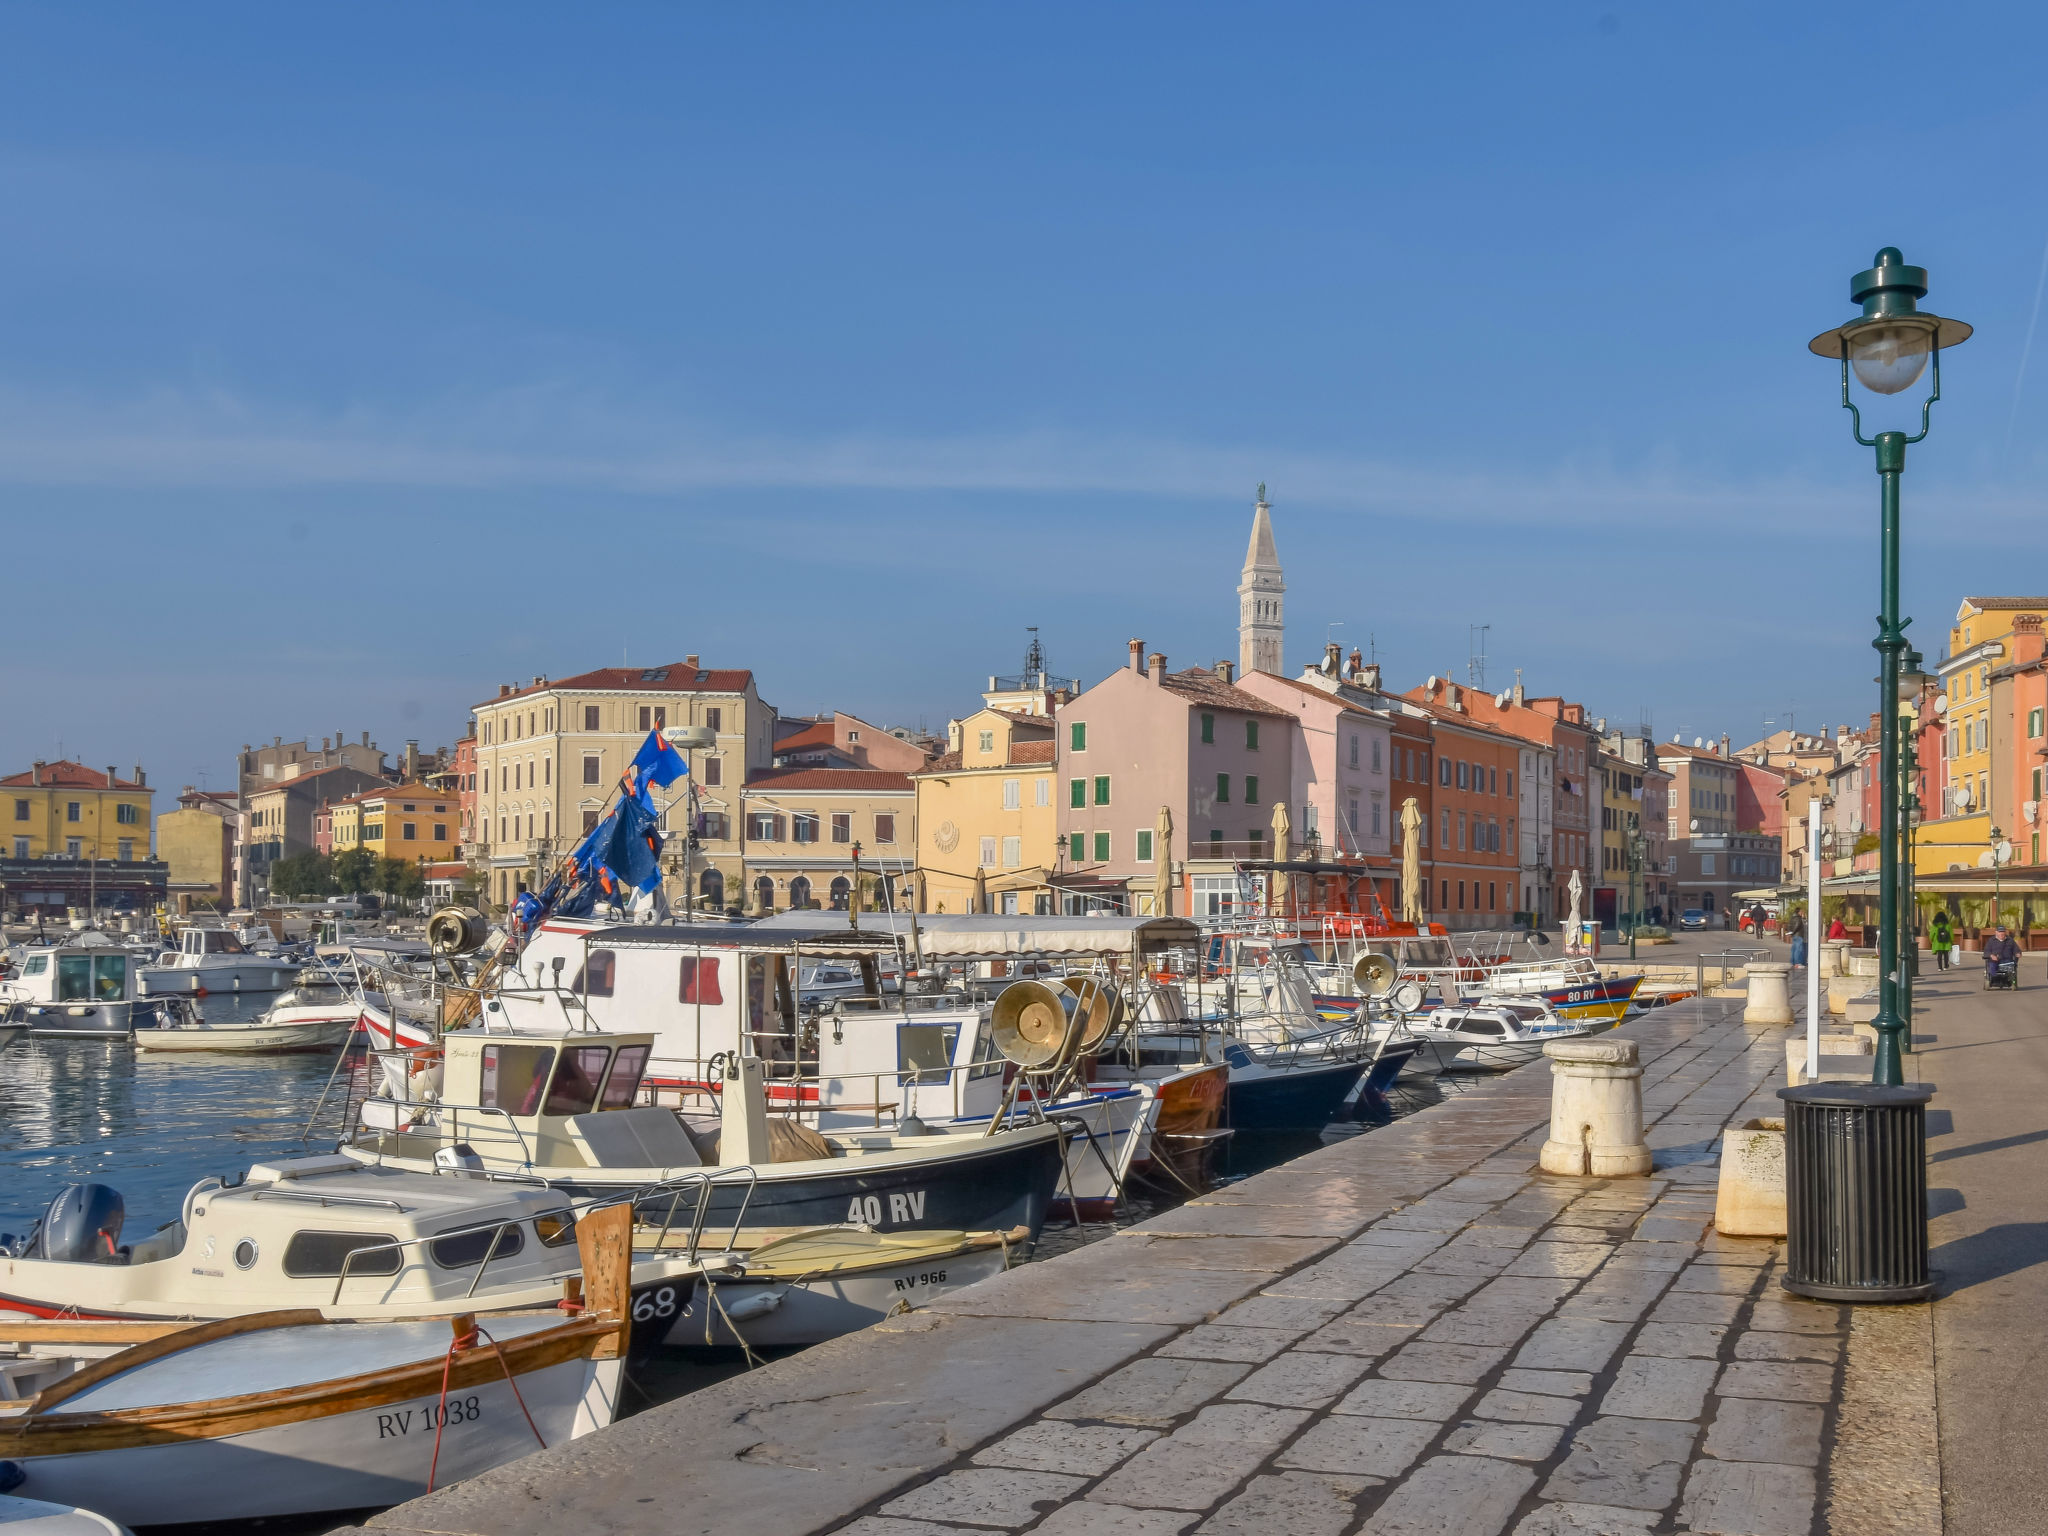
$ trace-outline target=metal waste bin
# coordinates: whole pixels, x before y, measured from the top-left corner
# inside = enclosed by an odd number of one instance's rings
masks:
[[[1925,1139],[1925,1107],[1935,1091],[1930,1085],[1883,1086],[1866,1083],[1816,1083],[1777,1091],[1784,1102],[1788,1248],[1782,1286],[1795,1294],[1836,1302],[1906,1302],[1927,1300],[1935,1290],[1928,1271]]]

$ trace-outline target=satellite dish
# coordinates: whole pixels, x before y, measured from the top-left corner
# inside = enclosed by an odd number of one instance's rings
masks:
[[[1952,792],[1953,803],[1960,809],[1967,809],[1971,803],[1971,793],[1968,784],[1958,784]]]
[[[1436,674],[1430,674],[1426,683],[1426,691],[1433,693],[1438,687],[1440,680]]]
[[[1694,833],[1698,832],[1701,824],[1697,818],[1692,818],[1690,822],[1689,830]]]
[[[2039,815],[2039,801],[2030,800],[2023,803],[2022,809],[2024,818],[2030,824],[2037,822]]]
[[[1995,845],[1993,850],[1996,864],[2003,866],[2012,862],[2015,851],[2013,843],[2009,840],[2003,840]]]
[[[1495,697],[1496,706],[1500,708],[1507,708],[1511,695],[1507,690],[1504,690]]]
[[[1996,862],[1994,855],[1989,849],[1980,855],[1976,861],[1979,868],[1992,868]]]
[[[1704,739],[1696,736],[1692,745],[1697,749],[1704,749]]]
[[[1934,705],[1936,715],[1945,714],[1948,709],[1948,701],[1946,695],[1937,695]]]
[[[1395,1006],[1405,1013],[1412,1013],[1419,1010],[1423,1001],[1423,989],[1417,982],[1410,980],[1401,983],[1393,989],[1391,996]]]

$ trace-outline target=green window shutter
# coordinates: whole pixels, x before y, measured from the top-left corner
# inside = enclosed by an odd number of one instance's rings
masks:
[[[1110,776],[1097,776],[1094,780],[1094,803],[1098,806],[1105,806],[1110,804]]]
[[[1216,798],[1219,803],[1227,803],[1230,799],[1230,781],[1228,773],[1218,773],[1217,778],[1217,787]]]
[[[1110,833],[1098,831],[1094,835],[1094,860],[1099,863],[1110,861]]]
[[[1224,833],[1219,829],[1212,829],[1208,837],[1213,848],[1220,850],[1224,840]]]
[[[1085,862],[1085,850],[1086,834],[1079,832],[1070,833],[1069,844],[1070,862],[1077,865]]]
[[[1257,804],[1259,800],[1259,781],[1257,775],[1247,775],[1245,779],[1244,800],[1245,804]]]
[[[1203,743],[1211,745],[1214,741],[1214,715],[1209,713],[1203,713],[1200,718],[1201,726],[1201,733],[1200,738]]]
[[[1257,750],[1259,745],[1258,736],[1258,722],[1254,720],[1246,720],[1246,745],[1249,750]]]
[[[1136,858],[1138,862],[1150,862],[1153,858],[1153,832],[1148,829],[1141,829],[1136,832]]]
[[[1070,808],[1084,808],[1086,804],[1085,794],[1086,790],[1086,783],[1084,779],[1077,778],[1070,781]]]
[[[1074,752],[1082,752],[1086,750],[1086,722],[1077,721],[1070,724],[1070,750]]]

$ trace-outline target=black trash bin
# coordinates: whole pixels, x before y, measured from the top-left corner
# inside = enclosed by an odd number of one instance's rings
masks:
[[[1925,1141],[1925,1106],[1934,1094],[1931,1085],[1883,1086],[1865,1083],[1816,1083],[1777,1091],[1785,1102],[1788,1253],[1782,1284],[1787,1291],[1817,1299],[1842,1302],[1906,1302],[1927,1300],[1935,1290],[1928,1271]]]

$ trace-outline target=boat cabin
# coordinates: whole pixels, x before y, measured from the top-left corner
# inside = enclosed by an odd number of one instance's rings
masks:
[[[253,953],[237,934],[224,928],[187,927],[180,933],[177,954],[179,964],[193,964],[211,956],[237,956],[248,955]]]
[[[129,1001],[135,999],[137,956],[92,934],[101,941],[96,944],[84,942],[27,950],[15,979],[5,989],[14,1000],[44,1004],[94,1004]]]

